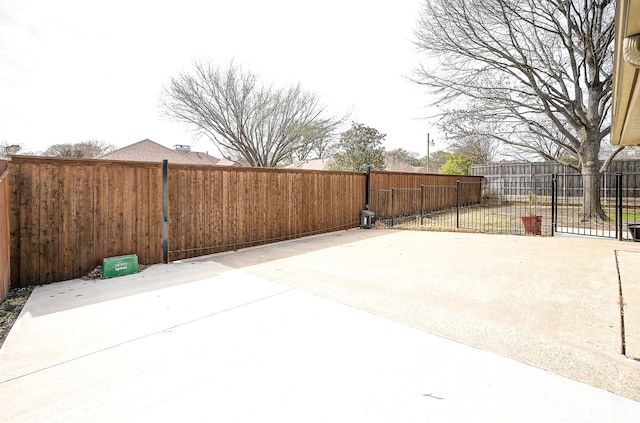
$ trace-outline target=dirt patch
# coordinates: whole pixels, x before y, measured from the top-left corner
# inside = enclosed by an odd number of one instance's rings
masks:
[[[5,299],[0,305],[0,348],[16,320],[34,288],[32,285],[28,287],[11,289]]]

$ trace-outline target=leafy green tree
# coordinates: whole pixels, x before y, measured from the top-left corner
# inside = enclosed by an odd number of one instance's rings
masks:
[[[367,164],[373,169],[381,170],[385,168],[385,149],[382,142],[387,135],[381,133],[374,128],[368,127],[362,124],[353,122],[350,129],[341,134],[337,148],[338,152],[333,156],[333,160],[330,166],[330,170],[361,171]]]
[[[459,153],[455,153],[448,156],[444,165],[440,168],[440,173],[444,174],[459,175],[468,175],[470,167],[473,163],[471,160]]]
[[[448,152],[444,150],[436,150],[438,151],[431,152],[429,156],[429,161],[428,159],[430,171],[435,171],[439,169],[443,166],[447,159],[452,153]],[[427,156],[425,155],[421,160],[422,164],[426,167],[427,163]]]

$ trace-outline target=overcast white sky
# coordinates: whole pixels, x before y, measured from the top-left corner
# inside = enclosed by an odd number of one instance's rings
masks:
[[[195,150],[220,156],[209,140],[194,140],[187,127],[161,117],[158,105],[160,92],[172,76],[189,69],[194,59],[208,59],[224,65],[232,59],[257,74],[262,79],[280,86],[300,82],[303,89],[318,93],[331,112],[337,114],[352,110],[352,119],[387,134],[385,146],[388,150],[400,147],[426,154],[426,134],[436,129],[420,118],[427,114],[427,99],[419,87],[405,80],[419,60],[411,40],[422,0],[325,0],[321,2],[298,0],[186,0],[174,1],[152,0],[0,0],[0,142],[17,143],[32,151],[43,150],[51,144],[82,141],[91,138],[122,146],[148,138],[168,147],[178,144],[192,145]],[[436,141],[435,150],[445,146]]]

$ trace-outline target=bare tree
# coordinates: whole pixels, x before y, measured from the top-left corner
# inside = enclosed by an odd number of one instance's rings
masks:
[[[191,73],[183,73],[171,80],[169,86],[163,90],[161,106],[168,117],[191,125],[196,132],[211,139],[225,158],[242,157],[252,166],[265,167],[274,167],[293,158],[306,148],[309,154],[323,147],[325,142],[330,141],[338,127],[343,123],[343,119],[323,116],[325,109],[315,94],[303,91],[299,85],[286,88],[278,88],[260,83],[255,75],[232,63],[225,70],[210,63],[195,62]]]
[[[283,160],[283,164],[291,164],[308,160],[321,159],[326,159],[331,157],[336,150],[337,146],[337,137],[335,133],[335,129],[336,125],[325,120],[321,120],[310,124],[300,130],[300,136],[296,142],[297,145],[292,148],[290,157]]]
[[[423,65],[417,69],[415,81],[427,88],[434,96],[434,104],[440,105],[444,114],[454,111],[476,128],[478,136],[489,137],[504,143],[538,153],[547,160],[554,160],[566,154],[573,156],[583,177],[585,198],[584,218],[604,218],[599,195],[599,173],[604,171],[619,149],[615,149],[600,167],[598,160],[601,144],[610,133],[610,119],[612,76],[614,0],[434,0],[424,2],[416,33],[416,46],[431,59],[430,66]]]
[[[416,171],[416,168],[420,167],[422,163],[417,152],[406,150],[402,148],[398,148],[385,153],[385,165],[387,170],[410,172]]]
[[[22,146],[18,144],[9,144],[6,142],[4,142],[0,144],[0,157],[7,157],[11,155],[15,155],[16,154],[22,150]]]
[[[56,144],[52,145],[45,150],[43,154],[45,156],[51,156],[73,158],[94,158],[104,154],[113,150],[115,146],[105,143],[104,141],[93,139],[89,139],[85,141],[77,143],[70,143]]]
[[[465,118],[465,114],[458,111],[453,111],[442,118],[440,125],[441,131],[447,134],[447,141],[449,144],[449,150],[455,153],[459,153],[470,160],[475,164],[484,164],[496,160],[501,152],[501,143],[493,137],[484,135],[482,133],[492,132],[491,128],[487,128],[491,123],[473,121]],[[478,127],[484,128],[479,132]]]

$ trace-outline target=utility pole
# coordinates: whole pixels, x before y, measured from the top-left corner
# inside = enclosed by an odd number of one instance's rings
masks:
[[[430,135],[428,132],[427,137],[427,152],[426,169],[428,174],[429,172],[430,152],[430,147],[431,145],[435,145],[435,141],[431,140],[430,139]]]

